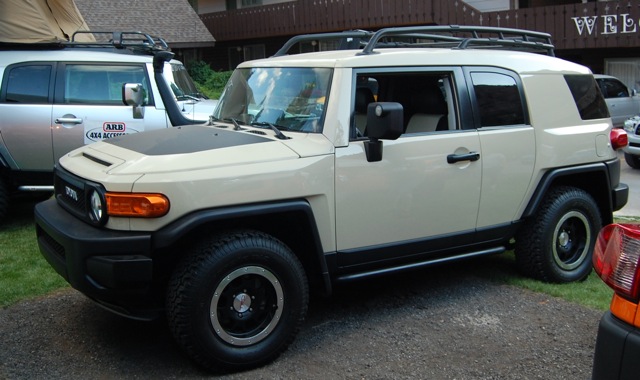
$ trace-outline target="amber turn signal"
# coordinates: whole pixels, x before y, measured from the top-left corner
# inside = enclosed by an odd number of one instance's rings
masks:
[[[168,213],[170,207],[170,203],[167,197],[161,194],[145,193],[106,193],[105,195],[107,206],[107,212],[109,216],[120,217],[131,217],[152,218],[164,216]]]

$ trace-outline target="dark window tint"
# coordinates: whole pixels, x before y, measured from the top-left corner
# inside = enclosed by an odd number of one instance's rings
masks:
[[[584,120],[596,119],[609,117],[608,109],[601,92],[598,88],[595,80],[592,75],[565,75],[565,80],[569,87],[581,117]]]
[[[601,78],[596,80],[597,81],[603,94],[605,98],[628,97],[629,93],[627,87],[618,80],[609,78]]]
[[[51,66],[47,65],[31,65],[29,66],[21,66],[10,69],[8,74],[6,100],[7,102],[22,103],[48,103],[49,86],[51,75]]]
[[[507,75],[496,73],[475,72],[471,74],[473,84],[479,110],[481,122],[481,126],[500,126],[521,124],[525,124],[522,100],[515,79]]]

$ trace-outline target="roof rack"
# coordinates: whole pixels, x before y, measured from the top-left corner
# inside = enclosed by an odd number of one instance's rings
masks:
[[[159,37],[150,35],[139,31],[77,31],[72,36],[71,41],[64,43],[65,46],[80,47],[109,47],[119,49],[130,49],[136,51],[148,52],[161,51],[169,51],[170,49],[165,40]],[[77,36],[83,34],[91,34],[96,38],[96,42],[81,42],[76,40]]]
[[[358,30],[333,33],[323,33],[302,35],[291,38],[274,56],[286,55],[291,47],[297,43],[316,40],[342,40],[338,50],[347,49],[361,49],[360,55],[374,54],[374,48],[403,47],[446,47],[460,49],[481,49],[502,48],[510,50],[520,50],[538,52],[543,52],[551,56],[555,55],[551,35],[547,33],[517,29],[494,27],[448,25],[447,26],[430,25],[426,26],[393,27],[381,29],[376,32]]]

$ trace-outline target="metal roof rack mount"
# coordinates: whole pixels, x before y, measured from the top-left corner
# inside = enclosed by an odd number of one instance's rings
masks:
[[[71,40],[63,45],[69,47],[107,47],[119,49],[129,49],[137,51],[149,52],[160,51],[169,51],[170,49],[165,40],[159,37],[150,35],[139,31],[77,31],[72,36]],[[76,37],[81,34],[91,34],[96,38],[96,42],[80,42],[76,41]]]
[[[359,54],[363,55],[374,54],[374,48],[407,47],[447,47],[459,49],[495,49],[518,50],[537,52],[543,52],[551,56],[555,55],[550,34],[541,32],[517,29],[494,27],[449,25],[445,26],[433,25],[426,26],[415,26],[386,28],[373,32],[359,30],[334,33],[323,33],[302,35],[291,38],[274,56],[286,55],[295,44],[300,42],[333,40],[341,39],[338,50],[347,49],[363,49]]]

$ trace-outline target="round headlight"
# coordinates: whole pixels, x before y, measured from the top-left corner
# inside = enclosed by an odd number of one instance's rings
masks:
[[[99,224],[103,224],[105,220],[106,214],[106,203],[103,197],[98,190],[92,189],[90,192],[88,213],[90,220],[94,223]]]

